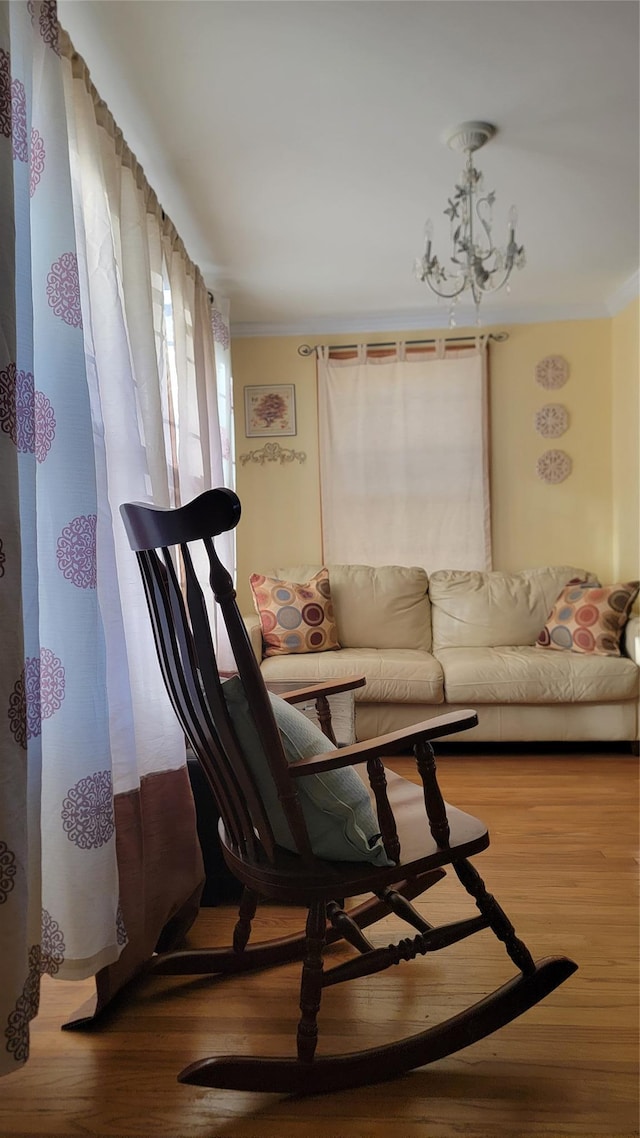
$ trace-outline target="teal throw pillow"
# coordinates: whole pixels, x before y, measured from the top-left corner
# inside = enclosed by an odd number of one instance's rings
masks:
[[[394,865],[387,857],[380,835],[379,825],[363,780],[352,767],[313,775],[297,780],[297,788],[313,851],[317,856],[328,860],[368,862],[378,866]],[[278,844],[295,852],[296,847],[276,790],[240,678],[235,676],[222,685],[228,710],[239,741],[260,791]],[[301,712],[273,693],[268,693],[288,764],[336,749],[323,733]]]

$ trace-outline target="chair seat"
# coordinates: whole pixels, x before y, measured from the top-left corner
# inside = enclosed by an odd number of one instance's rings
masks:
[[[409,874],[414,875],[449,863],[455,857],[469,857],[489,846],[489,835],[483,823],[473,816],[446,804],[450,830],[449,848],[439,848],[430,833],[422,788],[387,769],[386,774],[389,801],[394,814],[401,847],[400,863],[385,869],[361,863],[318,860],[318,869],[311,868],[297,855],[278,847],[276,862],[270,865],[266,860],[248,865],[246,859],[239,859],[229,847],[223,824],[220,824],[220,835],[225,858],[232,872],[249,887],[260,891],[272,899],[302,904],[311,894],[316,899],[331,899],[337,896],[352,897],[373,890],[377,891],[404,879]]]

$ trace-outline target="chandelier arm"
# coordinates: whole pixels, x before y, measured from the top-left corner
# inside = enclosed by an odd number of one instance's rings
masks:
[[[452,300],[461,294],[468,285],[467,274],[465,270],[465,276],[463,281],[456,291],[449,293],[443,292],[438,288],[434,284],[428,275],[423,275],[422,280],[438,296],[443,299]]]
[[[505,285],[509,279],[513,268],[513,263],[506,268],[503,276],[499,283],[493,284],[486,286],[478,285],[481,291],[481,295],[488,295],[497,291]],[[489,275],[493,277],[493,273]]]
[[[488,199],[486,196],[479,199],[475,206],[476,215],[485,232],[489,246],[488,252],[480,257],[482,261],[487,260],[496,251],[493,245],[492,238],[491,225],[482,215],[480,211],[482,206],[487,203]]]

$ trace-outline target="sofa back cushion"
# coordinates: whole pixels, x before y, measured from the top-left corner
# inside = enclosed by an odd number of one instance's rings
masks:
[[[434,572],[429,578],[429,592],[431,601],[434,650],[452,647],[489,647],[534,645],[560,592],[570,580],[577,579],[595,582],[595,577],[584,569],[565,565],[524,570],[512,573],[496,571],[483,573],[478,571],[442,570]]]
[[[431,625],[427,575],[424,569],[415,567],[388,566],[374,567],[362,565],[328,565],[329,577],[339,642],[343,648],[405,648],[431,650]],[[307,565],[274,569],[272,574],[291,581],[307,581],[322,567]],[[549,610],[546,610],[536,634],[540,631]]]

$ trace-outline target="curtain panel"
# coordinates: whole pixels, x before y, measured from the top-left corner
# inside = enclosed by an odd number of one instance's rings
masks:
[[[162,941],[165,946],[184,932],[196,914],[203,873],[182,736],[162,684],[136,559],[128,546],[117,507],[132,498],[172,506],[224,480],[216,388],[216,348],[212,308],[200,272],[192,262],[57,20],[54,0],[0,2],[0,590],[0,747],[0,1074],[12,1071],[29,1056],[29,1023],[37,1011],[41,973],[71,980],[96,975],[96,997],[85,1016],[100,1009]]]
[[[354,352],[341,352],[335,359],[326,348],[318,348],[318,383],[323,556],[326,563],[346,563],[419,565],[429,572],[440,568],[489,569],[491,565],[490,504],[488,465],[487,343],[479,339],[470,349],[447,349],[443,340],[431,351],[408,351],[401,343],[394,352],[368,350],[364,344]]]
[[[0,539],[3,551],[0,590],[2,657],[0,664],[0,866],[0,1042],[0,1072],[11,1071],[28,1056],[29,1023],[38,1010],[40,975],[45,972],[69,979],[86,977],[117,958],[126,939],[119,901],[107,693],[107,656],[96,582],[96,530],[100,507],[93,448],[92,410],[85,363],[64,100],[54,11],[47,4],[3,3],[0,7],[0,162],[2,167],[0,321]]]

